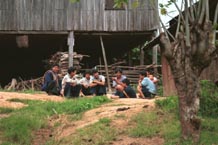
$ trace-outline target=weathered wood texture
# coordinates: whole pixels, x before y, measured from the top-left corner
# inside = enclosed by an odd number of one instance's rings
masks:
[[[73,31],[137,31],[144,31],[151,30],[155,29],[157,23],[155,17],[154,18],[155,11],[152,7],[149,0],[140,0],[140,6],[134,9],[132,4],[133,0],[130,0],[127,10],[105,10],[105,0],[81,0],[77,3],[72,3],[68,0],[0,0],[0,31]]]
[[[218,58],[214,59],[216,60],[213,60],[209,67],[204,70],[201,75],[201,80],[210,80],[216,82],[214,81],[218,81]]]

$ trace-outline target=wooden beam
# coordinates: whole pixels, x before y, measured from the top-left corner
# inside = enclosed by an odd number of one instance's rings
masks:
[[[69,55],[69,67],[72,67],[73,65],[73,53],[74,49],[73,51],[74,47],[74,43],[75,41],[74,37],[74,33],[75,32],[71,31],[68,36],[68,43],[69,49],[68,47]]]
[[[66,31],[0,31],[0,34],[31,34],[29,35],[34,34],[46,34],[51,35],[49,34],[53,35],[57,34],[62,35],[66,35],[70,32]]]
[[[100,36],[100,40],[101,44],[103,57],[104,61],[106,74],[107,80],[107,82],[109,93],[112,93],[112,89],[111,88],[109,74],[107,61],[106,56],[105,49],[103,41],[102,36]]]

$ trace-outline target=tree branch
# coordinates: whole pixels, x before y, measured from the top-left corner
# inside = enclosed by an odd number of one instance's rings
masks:
[[[203,23],[203,21],[205,14],[205,2],[207,1],[203,0],[202,0],[201,4],[202,3],[201,5],[202,9],[200,10],[201,14],[200,12],[200,17],[198,23],[201,24]]]
[[[206,21],[209,21],[210,19],[209,8],[209,4],[208,0],[205,0],[206,6],[205,4],[206,12]]]
[[[173,55],[172,50],[172,46],[170,40],[166,37],[165,33],[161,33],[160,36],[160,41],[163,46],[162,49],[163,47],[163,55],[168,59],[172,59]]]
[[[193,22],[195,18],[194,13],[194,9],[193,11],[194,7],[193,9],[194,5],[193,7],[193,0],[189,0],[190,6],[190,17],[192,22]]]
[[[182,10],[180,9],[175,1],[173,1],[174,4],[179,13],[180,16],[181,14],[181,18],[184,23],[185,21],[185,20],[182,13]]]
[[[196,18],[200,17],[202,9],[202,5],[203,1],[202,3],[203,0],[199,0],[199,3],[197,4],[198,8],[197,6],[197,11],[196,14],[197,12]]]
[[[218,3],[217,3],[215,12],[214,17],[213,26],[217,25],[217,24],[218,20],[217,22],[218,16]],[[216,27],[213,31],[213,36],[212,45],[214,45],[215,47],[216,37]]]
[[[175,38],[176,37],[177,39],[178,35],[180,29],[181,21],[181,15],[179,15],[177,26]],[[183,8],[183,4],[184,0],[182,0],[181,7],[181,11]]]
[[[188,4],[188,0],[185,0],[185,25],[186,39],[185,37],[186,41],[186,45],[187,47],[191,47],[190,39],[190,35],[189,20],[189,15]]]

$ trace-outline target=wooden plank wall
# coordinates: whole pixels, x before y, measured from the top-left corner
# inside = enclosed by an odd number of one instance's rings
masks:
[[[217,58],[213,61],[212,62],[209,67],[204,70],[201,75],[201,79],[204,80],[209,80],[214,81],[212,82],[218,81],[218,58]]]
[[[132,5],[133,0],[130,0],[127,10],[105,10],[105,0],[82,0],[78,3],[72,3],[68,0],[0,0],[0,31],[68,31],[72,30],[79,31],[142,31],[152,30],[156,28],[157,21],[154,17],[155,11],[152,7],[149,0],[139,0],[140,4],[138,8],[133,8]]]

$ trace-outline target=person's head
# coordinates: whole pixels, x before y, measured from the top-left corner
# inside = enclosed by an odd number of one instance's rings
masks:
[[[93,77],[98,78],[99,76],[98,70],[97,69],[93,69],[95,70],[92,70]]]
[[[118,68],[115,70],[115,74],[117,78],[121,78],[122,74],[122,69]]]
[[[86,71],[84,74],[84,77],[88,79],[90,79],[91,72],[90,71]]]
[[[130,85],[130,80],[128,79],[124,79],[122,82],[124,87],[126,87]]]
[[[141,80],[145,77],[147,76],[147,71],[145,69],[143,72],[142,70],[139,74],[139,79],[141,79]]]
[[[52,65],[52,68],[51,68],[53,72],[58,73],[59,71],[59,65],[57,64]]]
[[[152,75],[153,75],[153,73],[152,69],[150,69],[145,72],[147,72],[147,76]]]
[[[68,70],[68,74],[72,77],[76,75],[77,71],[78,70],[74,67],[69,67]]]

